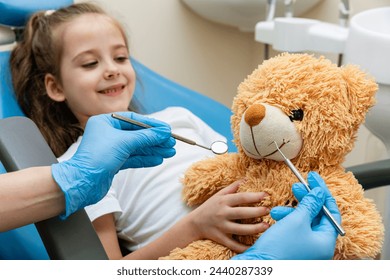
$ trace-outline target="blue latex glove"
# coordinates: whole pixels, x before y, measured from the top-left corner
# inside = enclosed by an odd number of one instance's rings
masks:
[[[76,211],[97,202],[105,196],[112,182],[114,175],[121,169],[130,168],[149,167],[161,164],[164,158],[172,157],[175,153],[174,146],[176,142],[171,136],[170,127],[165,123],[130,112],[122,112],[117,114],[151,125],[152,128],[144,129],[134,125],[112,118],[110,114],[94,116],[88,120],[80,146],[73,157],[67,161],[52,165],[52,176],[62,190],[65,196],[66,210],[60,217],[64,219]]]
[[[278,222],[269,229],[247,250],[243,253],[231,258],[237,260],[244,259],[249,260],[262,259],[277,260],[330,259],[333,257],[336,241],[338,234],[336,230],[326,216],[322,214],[322,207],[324,203],[336,220],[341,223],[341,216],[335,201],[327,188],[325,183],[319,175],[313,171],[308,174],[308,182],[312,189],[308,194],[305,188],[300,182],[293,185],[293,190],[297,198],[300,202],[296,209],[284,207],[276,207],[271,210],[271,216]]]

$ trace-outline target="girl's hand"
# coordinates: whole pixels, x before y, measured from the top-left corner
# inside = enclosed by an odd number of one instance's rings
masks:
[[[190,213],[188,217],[192,221],[191,225],[199,239],[210,239],[229,248],[238,253],[245,251],[249,246],[244,245],[233,239],[232,235],[250,235],[263,232],[270,226],[265,222],[254,224],[241,224],[235,221],[241,219],[255,218],[266,215],[271,211],[266,207],[243,206],[241,205],[258,203],[268,195],[263,192],[256,193],[252,192],[236,193],[240,184],[244,180],[239,180],[224,188],[210,198],[197,208]]]

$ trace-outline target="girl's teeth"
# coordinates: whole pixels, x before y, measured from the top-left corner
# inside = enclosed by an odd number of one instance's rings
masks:
[[[102,92],[107,94],[108,93],[113,93],[117,91],[116,89],[109,89],[104,91]]]

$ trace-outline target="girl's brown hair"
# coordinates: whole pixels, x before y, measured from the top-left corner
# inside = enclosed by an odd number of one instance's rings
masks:
[[[60,9],[52,13],[43,11],[35,13],[29,20],[24,31],[23,36],[14,49],[11,54],[10,61],[13,85],[17,99],[24,113],[36,123],[47,142],[56,156],[62,155],[77,138],[84,133],[77,119],[68,107],[66,102],[54,102],[47,94],[44,80],[46,74],[50,73],[59,81],[61,81],[60,70],[60,60],[62,53],[62,44],[60,36],[55,36],[54,30],[63,24],[71,21],[81,15],[89,13],[93,13],[107,15],[101,8],[90,3],[78,3]],[[118,22],[113,20],[121,31],[127,44],[125,32]]]

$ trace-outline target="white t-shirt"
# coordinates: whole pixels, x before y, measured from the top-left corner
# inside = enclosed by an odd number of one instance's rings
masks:
[[[92,221],[101,216],[110,213],[114,213],[116,222],[116,230],[125,247],[131,251],[135,251],[154,240],[176,223],[179,219],[186,215],[191,209],[185,205],[181,196],[182,186],[180,179],[191,164],[204,158],[215,156],[212,152],[205,149],[187,144],[177,140],[175,148],[177,153],[174,157],[167,159],[159,166],[147,168],[128,169],[121,171],[115,176],[111,187],[107,195],[97,204],[86,207],[86,211]],[[162,111],[154,113],[149,116],[170,124],[173,133],[189,138],[204,146],[210,146],[212,142],[219,140],[226,141],[224,137],[213,130],[201,120],[185,108],[177,107],[171,107]],[[69,159],[75,152],[81,140],[81,136],[59,160],[63,161]]]

